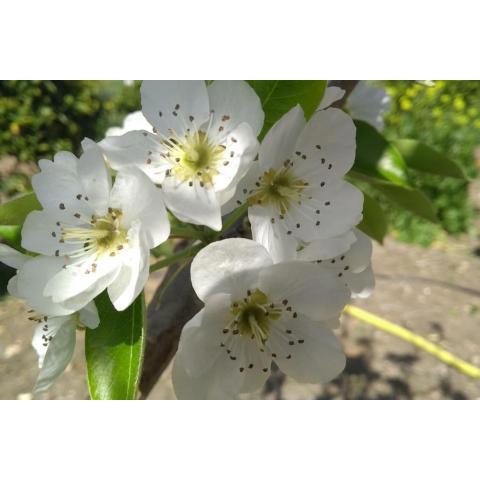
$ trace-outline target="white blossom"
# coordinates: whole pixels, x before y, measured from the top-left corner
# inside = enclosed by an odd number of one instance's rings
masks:
[[[351,294],[333,271],[318,268],[314,264],[298,261],[275,264],[265,248],[251,240],[236,238],[213,243],[201,250],[194,260],[191,269],[192,285],[205,306],[183,329],[173,369],[173,383],[178,398],[233,398],[242,392],[251,392],[260,388],[269,376],[272,360],[286,373],[300,382],[309,383],[328,382],[344,369],[345,358],[340,345],[330,328],[338,326],[338,318]]]
[[[267,134],[261,145],[258,158],[239,184],[235,195],[224,209],[228,211],[245,202],[249,203],[248,215],[252,226],[253,238],[266,247],[274,259],[285,258],[284,247],[289,251],[299,243],[339,236],[349,231],[362,219],[363,195],[357,188],[341,179],[353,165],[355,154],[355,126],[350,117],[339,109],[330,108],[316,112],[307,123],[301,108],[297,106],[281,118]]]
[[[385,89],[369,85],[367,81],[360,81],[355,87],[348,97],[346,104],[353,118],[367,122],[381,132],[384,127],[384,117],[391,105],[391,99]]]
[[[246,172],[258,149],[257,136],[262,128],[264,117],[259,98],[251,87],[244,81],[216,81],[207,87],[203,81],[144,81],[141,88],[142,112],[154,128],[154,134],[144,130],[130,132],[120,137],[107,137],[100,144],[110,158],[113,167],[120,170],[133,165],[141,169],[156,183],[161,185],[167,207],[180,220],[195,224],[204,225],[216,230],[221,230],[221,206],[233,196],[236,185]]]
[[[123,310],[128,307],[142,290],[149,274],[149,250],[168,239],[170,229],[161,193],[140,170],[133,168],[123,170],[117,176],[113,185],[100,148],[92,141],[83,141],[84,152],[79,160],[69,152],[61,152],[54,156],[54,161],[42,160],[38,163],[42,171],[32,178],[32,185],[44,210],[29,213],[22,230],[22,246],[29,251],[61,259],[61,264],[57,272],[53,272],[42,293],[53,301],[78,311],[106,288],[112,302],[117,310]],[[35,272],[32,272],[32,282],[35,282]]]
[[[346,106],[351,116],[355,119],[365,121],[381,132],[384,127],[384,117],[390,108],[391,104],[391,99],[385,89],[371,85],[366,81],[359,81],[346,100]],[[320,104],[319,109],[325,109],[345,96],[345,90],[339,87],[333,86],[327,88]]]
[[[123,135],[128,132],[138,130],[143,130],[147,131],[152,132],[153,130],[150,124],[146,119],[141,111],[137,111],[127,115],[124,119],[122,127],[112,127],[107,130],[105,136],[119,136]]]
[[[11,248],[0,244],[0,261],[18,271],[9,281],[8,290],[11,295],[21,299],[30,307],[28,319],[37,324],[33,337],[32,344],[38,355],[38,365],[40,369],[34,391],[39,392],[48,389],[63,372],[71,360],[75,351],[76,330],[79,326],[91,328],[96,328],[99,323],[98,313],[93,302],[88,304],[78,312],[53,302],[47,297],[43,296],[42,292],[52,273],[59,270],[60,260],[56,258],[42,256],[32,257],[22,254]]]

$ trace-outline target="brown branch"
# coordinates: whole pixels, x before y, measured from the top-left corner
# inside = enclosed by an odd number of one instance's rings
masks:
[[[333,80],[329,81],[328,86],[336,86],[342,88],[346,92],[343,98],[332,104],[332,107],[341,108],[345,105],[347,99],[357,84],[358,84],[359,80]]]
[[[162,288],[177,272],[182,266],[177,265],[169,268],[165,277],[155,293],[154,297],[147,310],[147,334],[146,347],[142,375],[139,388],[142,400],[146,398],[174,356],[178,347],[178,343],[182,329],[186,322],[192,318],[201,308],[201,303],[197,298],[190,282],[190,265],[186,266],[171,283],[162,296]]]

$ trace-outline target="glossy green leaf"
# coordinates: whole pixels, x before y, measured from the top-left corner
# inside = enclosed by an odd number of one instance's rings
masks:
[[[460,166],[441,153],[422,143],[416,140],[410,139],[400,139],[392,142],[403,158],[408,167],[423,172],[443,176],[462,179],[466,179],[465,174]]]
[[[2,239],[13,247],[17,248],[21,248],[21,231],[22,227],[19,225],[0,225],[0,239]]]
[[[387,219],[383,210],[378,202],[370,196],[364,193],[363,220],[357,227],[358,228],[370,237],[382,244],[388,228]]]
[[[89,390],[92,399],[101,399],[122,400],[135,399],[141,372],[145,337],[145,302],[143,292],[129,308],[119,313],[113,306],[106,291],[95,300],[100,319],[100,325],[95,329],[86,329],[85,345]]]
[[[352,170],[362,176],[388,180],[398,185],[408,186],[407,169],[406,164],[397,149],[393,146],[373,127],[366,122],[355,120],[356,130],[356,142],[357,142],[355,163]]]
[[[412,188],[397,185],[384,181],[379,181],[372,179],[369,182],[372,187],[383,195],[388,199],[402,208],[423,218],[432,222],[437,223],[438,221],[433,204],[423,192]]]
[[[266,134],[273,124],[292,108],[300,104],[303,109],[307,119],[311,117],[319,105],[323,97],[327,82],[323,80],[250,80],[248,82],[260,97],[265,114],[265,120],[263,129],[260,135],[260,139]]]
[[[34,193],[29,193],[13,199],[0,205],[0,225],[22,225],[27,215],[34,210],[39,210],[42,208],[37,199]]]

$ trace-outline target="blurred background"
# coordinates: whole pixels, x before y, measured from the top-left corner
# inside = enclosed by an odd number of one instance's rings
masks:
[[[480,367],[480,184],[477,175],[480,165],[480,81],[438,81],[431,87],[408,81],[382,82],[393,101],[386,118],[385,137],[418,139],[442,152],[462,166],[472,182],[409,172],[410,181],[427,195],[435,206],[439,222],[435,224],[400,209],[382,198],[381,202],[388,217],[389,233],[383,244],[374,244],[373,265],[377,280],[376,288],[371,298],[352,302],[360,307],[405,327],[440,345],[466,361]],[[51,158],[58,150],[69,150],[79,154],[81,140],[86,136],[99,141],[110,126],[121,126],[126,114],[140,109],[139,82],[107,81],[0,81],[0,203],[30,189],[30,178],[37,170],[36,162],[42,158]],[[299,385],[279,374],[272,376],[264,391],[253,398],[320,399],[480,399],[480,381],[469,378],[409,344],[345,315],[339,333],[348,357],[347,368],[335,381],[323,386]],[[78,399],[87,398],[82,341],[78,342],[75,358],[65,373],[48,392],[32,397],[31,392],[37,373],[36,356],[30,344],[34,326],[28,320],[23,303],[6,295],[6,284],[12,271],[0,265],[0,399],[29,399],[33,398]],[[174,398],[168,370],[153,391],[149,398]],[[151,278],[147,287],[147,297],[152,295],[162,277],[158,275]]]

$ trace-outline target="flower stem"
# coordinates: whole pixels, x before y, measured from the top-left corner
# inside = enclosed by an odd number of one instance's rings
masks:
[[[395,324],[355,306],[347,305],[343,311],[361,321],[362,321],[402,339],[423,350],[431,354],[444,363],[455,368],[462,373],[472,378],[480,379],[480,368],[477,367],[455,356],[449,352],[407,329]]]
[[[185,238],[189,238],[201,240],[204,240],[205,236],[204,232],[200,230],[191,227],[185,226],[180,226],[178,227],[172,227],[170,236],[173,237]]]
[[[238,208],[231,213],[224,221],[222,230],[215,235],[214,240],[216,240],[219,238],[232,227],[233,224],[245,214],[248,208],[248,201]]]
[[[192,257],[201,250],[204,246],[204,244],[198,244],[183,250],[173,255],[167,257],[157,262],[150,266],[150,271],[151,273],[160,269],[167,267],[180,260],[185,259]]]

